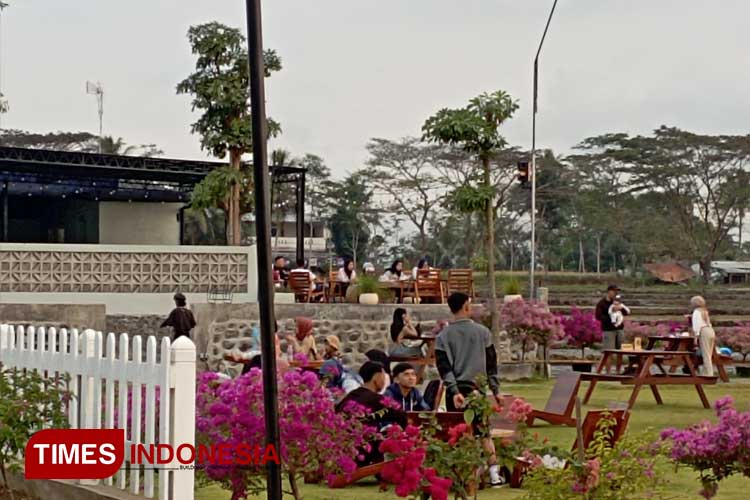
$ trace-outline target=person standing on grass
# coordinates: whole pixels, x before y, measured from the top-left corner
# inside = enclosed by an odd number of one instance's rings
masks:
[[[448,297],[448,305],[455,319],[437,337],[435,349],[436,363],[440,376],[446,387],[446,406],[448,411],[461,411],[465,404],[465,398],[478,390],[476,381],[479,376],[486,377],[497,404],[502,405],[502,400],[499,394],[499,384],[497,356],[490,329],[471,320],[471,301],[468,295],[456,291]],[[500,486],[505,481],[501,478],[494,446],[491,439],[487,438],[483,445],[490,456],[489,461],[490,482],[492,486]]]
[[[596,319],[600,322],[603,334],[603,349],[620,349],[622,344],[624,327],[624,321],[615,326],[612,320],[616,312],[626,316],[630,314],[630,309],[619,300],[615,301],[621,289],[615,285],[609,285],[605,296],[598,302],[595,312]],[[610,372],[611,366],[613,360],[610,359],[605,367],[606,373]]]
[[[187,309],[186,298],[183,294],[178,292],[173,297],[176,307],[170,313],[167,319],[161,324],[161,328],[172,327],[173,331],[172,342],[182,336],[188,336],[190,339],[190,332],[197,325],[193,314],[191,310]]]
[[[693,309],[691,320],[693,334],[697,336],[702,358],[702,374],[708,376],[714,376],[713,360],[713,356],[715,349],[715,332],[712,326],[708,309],[704,298],[700,296],[696,296],[691,298],[690,302]]]

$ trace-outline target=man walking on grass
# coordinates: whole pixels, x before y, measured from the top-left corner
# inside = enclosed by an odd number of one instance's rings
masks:
[[[468,295],[461,293],[452,293],[448,299],[448,304],[454,317],[454,321],[440,333],[436,341],[435,351],[437,367],[446,388],[446,406],[448,411],[462,411],[467,396],[478,390],[477,377],[485,377],[498,404],[502,403],[499,393],[499,383],[496,351],[492,339],[492,334],[486,327],[473,321],[471,317],[471,302]],[[495,450],[492,441],[488,438],[485,443],[485,448],[490,454],[490,481],[493,487],[503,484],[496,461]]]

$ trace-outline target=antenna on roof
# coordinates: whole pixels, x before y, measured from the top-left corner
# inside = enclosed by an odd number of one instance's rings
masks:
[[[103,111],[103,88],[100,82],[94,83],[87,81],[86,84],[86,90],[87,94],[92,94],[97,96],[98,111],[99,119],[99,153],[103,152],[102,151],[102,143],[103,137],[102,133]]]

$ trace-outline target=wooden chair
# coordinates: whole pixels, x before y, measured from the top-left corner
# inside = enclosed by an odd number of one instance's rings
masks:
[[[592,441],[598,425],[602,418],[607,414],[616,421],[609,442],[609,446],[614,446],[624,433],[628,424],[630,412],[626,409],[621,409],[613,410],[598,410],[588,411],[582,425],[582,439],[584,449],[588,449]],[[511,474],[510,488],[520,488],[524,477],[531,463],[525,459],[517,457],[515,465]],[[574,453],[578,447],[578,440],[576,435],[572,447]]]
[[[419,303],[435,302],[441,304],[445,302],[445,292],[443,286],[439,269],[430,269],[426,270],[419,270],[415,286],[415,292],[416,298]]]
[[[297,273],[291,272],[289,279],[289,285],[295,296],[295,301],[307,303],[317,301],[323,298],[325,291],[316,291],[314,284],[307,273]]]
[[[473,279],[473,271],[470,269],[450,269],[448,273],[447,291],[447,295],[451,295],[452,293],[459,292],[467,294],[469,297],[474,298],[475,294]]]
[[[335,302],[338,297],[342,303],[345,301],[344,285],[338,282],[338,273],[335,271],[330,271],[328,281],[326,288],[326,302]]]
[[[575,401],[581,382],[580,373],[576,372],[564,372],[557,377],[553,388],[544,410],[533,410],[529,415],[526,422],[529,427],[533,426],[534,420],[539,419],[555,425],[576,426],[576,419],[572,416],[575,405]]]
[[[615,424],[612,430],[612,435],[609,440],[609,445],[613,447],[624,433],[628,424],[630,413],[627,409],[623,409],[611,410],[592,410],[587,412],[582,425],[582,438],[584,449],[587,449],[593,440],[594,435],[601,420],[606,415],[615,420]],[[575,439],[571,451],[576,452],[578,445],[578,440]]]
[[[425,388],[423,396],[426,403],[432,408],[432,412],[437,412],[444,393],[444,385],[442,381],[438,379],[436,380],[431,380]]]

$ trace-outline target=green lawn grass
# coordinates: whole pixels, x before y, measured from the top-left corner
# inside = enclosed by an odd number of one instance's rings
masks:
[[[641,391],[631,417],[628,433],[652,432],[655,437],[663,427],[674,426],[682,427],[708,419],[714,419],[713,410],[704,410],[693,387],[663,386],[660,390],[665,404],[660,406],[655,403],[649,390]],[[346,499],[369,500],[387,500],[396,498],[394,492],[380,492],[374,480],[364,480],[356,485],[342,490],[331,490],[323,486],[304,485],[303,490],[304,498],[308,500],[331,500]],[[699,485],[696,474],[687,469],[674,470],[670,466],[664,473],[669,481],[671,494],[663,498],[676,499],[699,499]],[[539,409],[543,407],[550,392],[552,383],[546,380],[520,383],[504,383],[502,390],[523,397]],[[748,411],[750,398],[750,379],[732,379],[731,383],[705,387],[711,402],[726,394],[733,395],[740,409]],[[606,408],[609,402],[627,402],[631,388],[612,383],[599,383],[590,403],[584,409]],[[734,477],[721,482],[716,500],[744,500],[750,498],[750,478]],[[575,429],[541,425],[535,428],[540,435],[548,437],[552,443],[567,447],[573,444]],[[506,499],[515,499],[523,497],[523,490],[502,489],[480,490],[479,499],[501,498]],[[195,500],[229,500],[230,494],[215,486],[197,490]],[[586,387],[583,383],[581,394]]]

